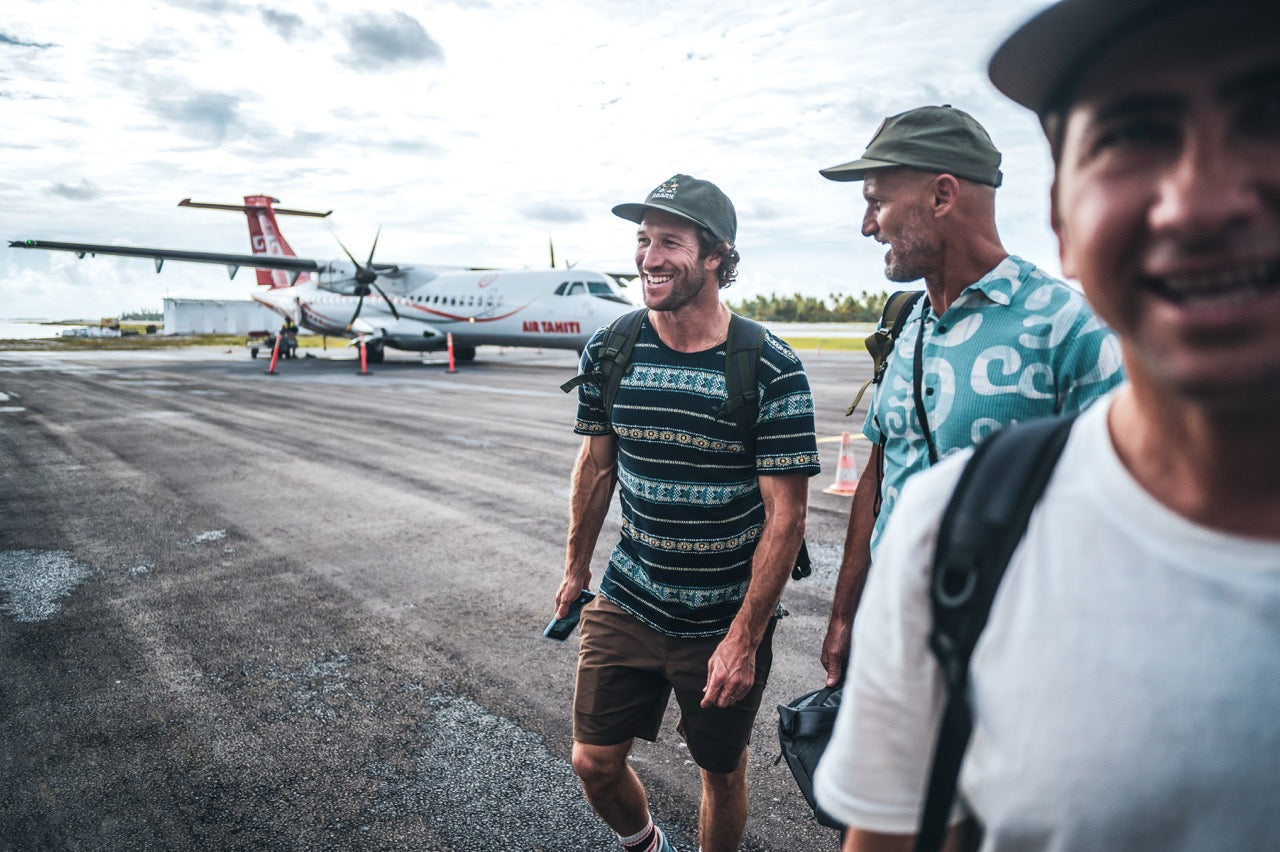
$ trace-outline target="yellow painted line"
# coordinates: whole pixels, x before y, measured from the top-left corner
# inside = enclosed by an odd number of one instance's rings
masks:
[[[841,442],[843,435],[837,435],[835,436],[817,438],[817,443]],[[850,433],[850,440],[867,440],[865,435],[861,433]]]

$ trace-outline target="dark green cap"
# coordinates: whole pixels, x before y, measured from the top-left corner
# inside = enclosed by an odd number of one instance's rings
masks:
[[[733,245],[735,241],[737,220],[733,205],[726,195],[712,183],[682,174],[677,174],[653,189],[643,203],[624,203],[611,208],[614,214],[629,221],[640,223],[647,209],[652,208],[676,215],[705,228],[718,239]]]
[[[855,181],[864,179],[868,172],[880,169],[905,166],[940,174],[945,173],[995,187],[1001,186],[1002,176],[999,167],[1002,157],[983,126],[970,115],[949,105],[920,107],[886,118],[881,124],[860,159],[820,170],[824,177],[837,181]]]

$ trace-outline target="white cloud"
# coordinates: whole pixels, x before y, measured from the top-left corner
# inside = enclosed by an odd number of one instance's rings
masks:
[[[732,299],[760,292],[850,292],[885,288],[880,248],[858,235],[859,199],[855,186],[821,180],[816,169],[857,156],[883,116],[926,102],[950,102],[977,115],[1006,155],[999,216],[1006,247],[1056,271],[1054,247],[1047,226],[1048,160],[1033,119],[999,97],[984,78],[983,63],[997,39],[1045,0],[973,0],[951,4],[904,0],[891,9],[829,0],[760,3],[739,9],[701,0],[598,4],[584,0],[428,3],[417,0],[367,0],[356,18],[324,2],[280,0],[266,7],[230,0],[86,4],[72,0],[12,0],[0,38],[0,98],[7,118],[0,128],[0,236],[106,242],[237,252],[246,249],[242,220],[224,213],[176,209],[179,198],[232,202],[247,194],[268,193],[292,207],[336,210],[328,221],[287,221],[289,239],[301,255],[337,257],[336,233],[359,255],[382,227],[378,256],[390,260],[520,266],[545,264],[549,238],[559,256],[607,270],[631,267],[631,228],[608,212],[618,201],[635,200],[672,173],[685,172],[719,182],[739,207],[742,271]],[[229,283],[221,268],[169,263],[158,277],[146,260],[52,258],[9,249],[0,268],[0,315],[111,314],[171,295],[243,296],[253,287],[248,275]]]

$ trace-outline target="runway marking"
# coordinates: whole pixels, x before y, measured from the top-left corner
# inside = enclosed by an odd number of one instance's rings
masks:
[[[27,623],[43,621],[60,611],[60,600],[66,597],[93,572],[90,568],[76,561],[66,551],[18,550],[14,551],[0,551],[0,591],[4,592],[6,599],[0,610],[12,616],[14,621]]]
[[[819,438],[817,440],[818,443],[840,442],[844,435],[838,435]],[[849,437],[852,440],[867,440],[866,436],[860,433],[850,433]]]
[[[0,413],[13,413],[25,411],[26,409],[25,407],[17,406],[2,406],[0,409]]]

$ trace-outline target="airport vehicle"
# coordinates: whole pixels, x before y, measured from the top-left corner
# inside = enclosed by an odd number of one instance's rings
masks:
[[[258,331],[249,333],[246,343],[251,358],[257,358],[261,349],[269,356],[275,349],[277,334],[281,336],[280,344],[279,357],[286,359],[292,359],[297,358],[297,339],[296,334],[275,333],[267,331]]]
[[[232,279],[241,267],[256,268],[259,289],[251,298],[304,328],[325,335],[364,339],[368,361],[381,362],[386,347],[412,351],[444,350],[451,334],[456,360],[473,360],[477,346],[488,345],[581,350],[595,330],[635,307],[621,295],[617,278],[606,273],[574,269],[509,270],[381,262],[374,259],[377,237],[366,261],[360,262],[341,244],[346,260],[322,261],[297,257],[279,230],[276,214],[324,218],[332,211],[321,213],[275,207],[279,200],[263,195],[244,196],[244,205],[204,203],[185,199],[178,206],[244,212],[248,221],[252,254],[247,255],[37,240],[9,241],[10,248],[68,251],[79,255],[114,255],[152,258],[158,274],[167,260],[224,265]]]

